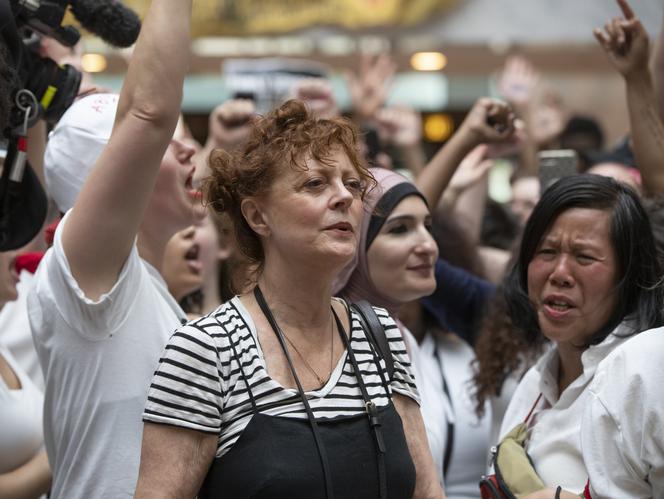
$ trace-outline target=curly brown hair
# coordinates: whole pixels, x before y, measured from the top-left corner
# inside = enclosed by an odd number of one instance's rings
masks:
[[[232,222],[238,249],[246,259],[249,267],[260,273],[265,258],[260,238],[251,228],[240,211],[243,199],[264,196],[285,167],[303,171],[307,170],[306,160],[310,158],[322,164],[331,165],[332,156],[337,150],[342,150],[356,169],[363,183],[362,196],[375,182],[358,148],[358,131],[352,123],[344,118],[320,119],[312,115],[301,101],[289,100],[265,116],[255,119],[247,141],[241,147],[231,153],[218,149],[212,152],[209,162],[210,174],[205,180],[203,188],[207,202],[216,213],[227,213]]]
[[[485,402],[493,397],[500,396],[504,382],[513,373],[522,373],[534,364],[543,351],[548,340],[542,335],[536,335],[534,339],[525,334],[511,319],[503,288],[499,286],[490,304],[475,345],[476,358],[473,362],[474,378],[473,376],[475,411],[478,417],[483,417],[485,410]]]

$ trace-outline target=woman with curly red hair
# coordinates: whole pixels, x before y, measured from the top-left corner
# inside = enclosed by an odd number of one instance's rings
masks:
[[[357,133],[345,119],[313,119],[302,103],[290,100],[267,116],[256,121],[245,145],[232,155],[218,150],[211,157],[211,175],[206,184],[207,197],[214,211],[227,213],[233,222],[237,245],[253,272],[253,289],[230,300],[212,313],[177,330],[167,346],[152,383],[146,408],[142,459],[137,497],[218,497],[307,497],[382,498],[443,497],[428,448],[418,405],[419,399],[406,350],[395,321],[384,311],[377,311],[389,343],[394,370],[391,377],[356,315],[343,300],[331,297],[332,280],[356,253],[363,213],[363,196],[374,182],[357,150]]]

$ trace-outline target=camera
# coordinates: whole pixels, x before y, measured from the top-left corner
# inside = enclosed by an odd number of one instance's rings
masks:
[[[0,71],[3,77],[0,83],[0,130],[8,145],[0,179],[0,252],[21,247],[31,240],[40,229],[46,216],[47,204],[46,194],[26,160],[26,130],[42,118],[49,124],[55,124],[77,97],[82,74],[70,65],[59,65],[51,59],[39,56],[40,34],[54,38],[63,45],[73,47],[81,36],[73,26],[62,26],[64,16],[69,8],[78,21],[88,30],[113,46],[126,47],[134,43],[140,30],[140,21],[135,13],[115,0],[0,0]]]
[[[11,90],[15,100],[17,90],[27,89],[36,97],[37,109],[30,113],[28,127],[33,125],[40,117],[51,123],[55,123],[72,103],[80,87],[81,75],[76,69],[69,65],[60,66],[51,59],[40,57],[37,52],[39,44],[38,33],[52,37],[64,45],[73,47],[78,41],[80,36],[77,30],[70,26],[61,26],[68,4],[67,0],[52,0],[32,2],[27,0],[0,0],[1,5],[0,10],[3,21],[2,32],[3,42],[7,48],[8,62],[15,71],[15,88]],[[19,128],[23,127],[25,113],[15,102],[7,118],[7,125],[3,132],[6,138],[10,139],[12,134],[20,132]]]

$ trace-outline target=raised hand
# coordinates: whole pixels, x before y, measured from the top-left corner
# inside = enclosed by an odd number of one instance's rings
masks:
[[[416,180],[416,185],[425,197],[430,206],[437,206],[440,198],[458,167],[471,151],[477,146],[484,143],[494,143],[508,141],[513,137],[516,127],[514,114],[507,104],[498,100],[484,97],[478,99],[457,132],[451,138],[436,154]],[[478,165],[479,171],[489,166],[485,164],[481,169]],[[486,151],[482,151],[480,155],[484,155]]]
[[[422,122],[420,114],[412,108],[405,106],[397,106],[389,108],[385,108],[378,110],[375,117],[379,135],[382,141],[400,147],[408,147],[420,144],[422,137]]]
[[[664,124],[657,110],[657,98],[649,65],[649,42],[647,34],[626,0],[617,0],[625,18],[615,18],[605,24],[604,30],[594,29],[594,35],[607,54],[610,61],[625,79],[630,126],[630,130],[635,158],[641,174],[644,191],[649,195],[661,196],[664,192],[664,172],[661,159],[664,155]]]
[[[561,98],[551,90],[547,90],[542,97],[541,101],[532,111],[530,118],[530,123],[529,132],[532,138],[539,147],[546,147],[559,137],[566,125],[569,117],[564,108]]]
[[[613,66],[626,78],[638,77],[648,71],[649,49],[649,41],[647,33],[640,21],[636,16],[626,0],[616,0],[623,14],[623,18],[616,17],[606,23],[603,30],[599,28],[593,30],[594,35],[606,53]]]
[[[451,191],[456,194],[460,193],[471,187],[483,178],[494,164],[494,160],[488,157],[489,147],[485,144],[481,144],[468,153],[452,176],[448,188]]]
[[[357,75],[349,71],[345,73],[349,89],[353,110],[354,117],[359,121],[366,121],[374,118],[376,113],[386,101],[396,69],[396,65],[387,53],[376,56],[362,56],[360,70]]]
[[[246,99],[231,99],[216,107],[212,112],[210,116],[208,138],[206,147],[231,149],[242,143],[247,137],[250,128],[249,126],[255,114],[255,107],[253,101]]]
[[[294,86],[291,92],[294,98],[302,100],[313,114],[319,118],[327,119],[335,117],[339,115],[339,110],[329,81],[323,78],[306,78],[297,82]]]
[[[501,142],[510,138],[513,134],[515,130],[515,116],[511,109],[505,102],[495,99],[483,97],[478,99],[462,124],[458,133],[467,138],[473,147],[478,144],[485,143]]]
[[[524,57],[520,56],[512,56],[507,59],[504,68],[498,78],[498,85],[501,96],[515,107],[526,106],[532,103],[535,90],[540,81],[540,74],[532,63]]]

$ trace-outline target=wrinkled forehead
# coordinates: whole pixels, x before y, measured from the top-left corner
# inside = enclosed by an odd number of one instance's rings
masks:
[[[595,208],[579,207],[574,207],[566,210],[557,215],[549,226],[542,234],[540,244],[544,241],[556,241],[565,240],[580,244],[597,244],[613,246],[613,242],[611,238],[612,230],[612,210]]]

